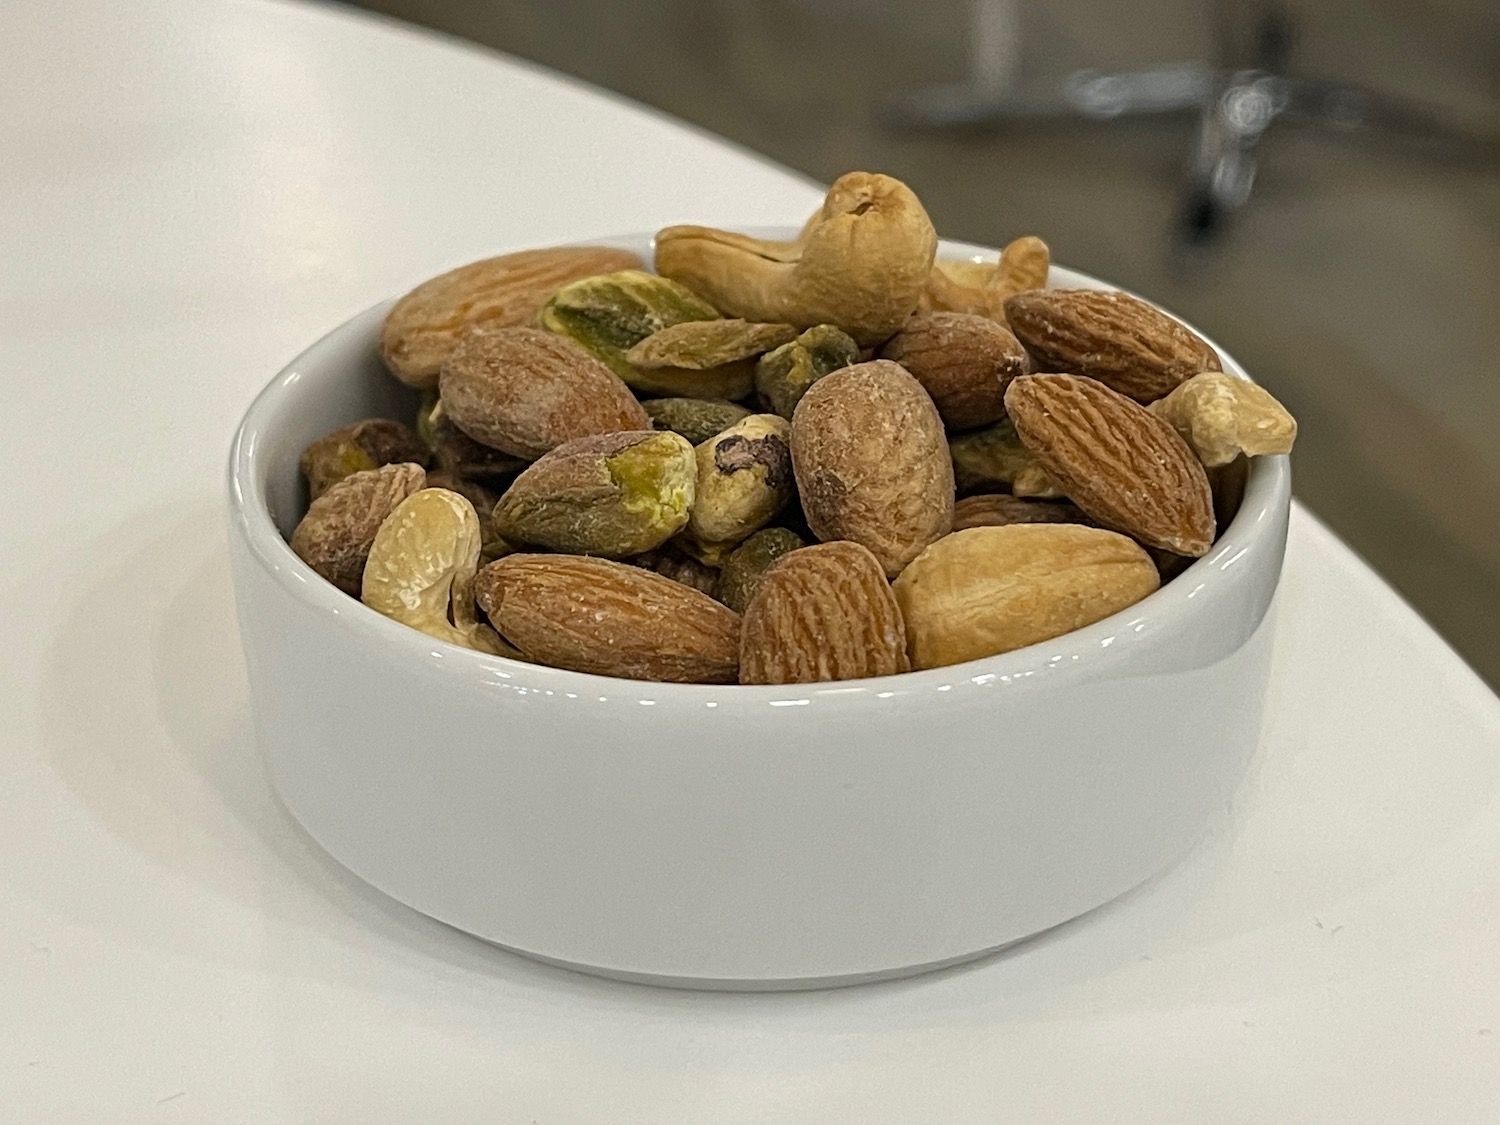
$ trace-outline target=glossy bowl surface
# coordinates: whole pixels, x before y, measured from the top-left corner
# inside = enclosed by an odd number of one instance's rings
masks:
[[[335,328],[281,371],[250,407],[231,450],[228,498],[232,569],[258,740],[277,793],[314,839],[354,873],[409,906],[509,949],[590,971],[672,985],[745,988],[811,987],[898,976],[975,957],[1083,914],[1161,871],[1191,848],[1240,781],[1258,740],[1291,493],[1287,458],[1261,458],[1249,471],[1240,508],[1207,556],[1128,611],[1042,645],[957,666],[879,679],[804,687],[671,685],[613,679],[530,665],[448,646],[386,619],[341,593],[302,564],[284,542],[305,501],[296,462],[311,439],[364,416],[410,417],[416,400],[382,369],[374,348],[386,303]],[[1054,267],[1051,285],[1098,286],[1095,280]],[[650,236],[598,239],[648,254]],[[943,257],[966,257],[977,249],[944,242]]]

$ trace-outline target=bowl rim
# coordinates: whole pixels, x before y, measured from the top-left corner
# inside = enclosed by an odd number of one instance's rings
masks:
[[[788,685],[685,684],[629,679],[572,671],[480,652],[443,642],[381,615],[319,576],[293,552],[273,521],[267,499],[267,467],[260,455],[261,434],[269,432],[308,371],[319,366],[323,352],[361,332],[375,335],[395,297],[375,304],[326,332],[287,363],[254,398],[235,431],[227,466],[229,524],[258,566],[280,589],[336,628],[356,631],[372,645],[390,645],[390,655],[490,686],[503,685],[519,691],[579,698],[628,693],[644,706],[661,702],[716,707],[728,702],[779,707],[870,699],[908,698],[970,686],[1020,685],[1039,675],[1054,685],[1114,666],[1163,631],[1184,628],[1190,598],[1204,617],[1210,603],[1229,596],[1258,563],[1280,565],[1280,555],[1251,550],[1286,527],[1290,508],[1290,458],[1285,455],[1251,458],[1239,510],[1209,551],[1147,597],[1112,616],[1049,640],[1000,654],[948,666],[863,679]],[[1053,263],[1047,286],[1127,290]],[[614,245],[645,252],[649,261],[655,233],[601,236],[571,245]],[[940,239],[938,254],[943,260],[994,256],[997,250],[971,243]],[[1216,349],[1226,373],[1252,381],[1242,366],[1209,336],[1163,308]],[[756,237],[792,238],[796,227],[737,227]],[[1249,554],[1253,565],[1235,571],[1233,567]]]

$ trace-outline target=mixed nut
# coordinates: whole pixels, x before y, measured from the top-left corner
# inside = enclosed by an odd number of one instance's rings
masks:
[[[413,425],[368,418],[314,441],[301,458],[311,504],[290,539],[294,551],[323,577],[384,615],[456,645],[576,671],[638,679],[709,683],[796,683],[875,677],[967,661],[1047,640],[1109,616],[1144,598],[1214,544],[1222,483],[1247,457],[1290,452],[1297,425],[1266,390],[1222,372],[1215,349],[1174,319],[1126,293],[1046,288],[1050,253],[1038,237],[1017,238],[989,263],[936,261],[937,236],[919,200],[902,182],[857,172],[841,177],[795,240],[775,243],[705,227],[669,227],[657,235],[653,273],[628,250],[562,246],[485,259],[430,280],[396,303],[384,324],[379,351],[393,376],[426,394]]]

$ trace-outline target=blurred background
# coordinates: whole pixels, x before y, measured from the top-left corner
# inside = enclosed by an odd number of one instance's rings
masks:
[[[992,245],[1035,232],[1052,246],[1054,259],[1138,291],[1204,327],[1294,411],[1302,427],[1294,465],[1299,497],[1391,582],[1495,686],[1500,687],[1500,8],[1493,0],[1292,0],[1279,6],[1214,0],[368,0],[362,6],[521,56],[623,94],[714,132],[825,183],[851,168],[889,172],[914,186],[944,236]],[[1214,110],[1108,115],[1142,101],[1166,107],[1188,101]],[[1257,82],[1260,72],[1324,82]],[[1097,77],[1145,69],[1150,73],[1125,82]],[[1348,83],[1395,100],[1342,89]]]

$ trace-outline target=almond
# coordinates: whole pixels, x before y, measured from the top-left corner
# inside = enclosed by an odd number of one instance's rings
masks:
[[[770,684],[825,682],[888,675],[908,671],[903,618],[878,560],[865,548],[852,542],[833,542],[790,551],[763,574],[745,611],[740,648],[740,682]]]
[[[1008,412],[1023,443],[1074,503],[1100,524],[1128,534],[1146,544],[1194,557],[1206,554],[1215,536],[1214,508],[1207,474],[1192,451],[1172,427],[1139,404],[1090,378],[1050,374],[1020,377],[1012,383],[1006,397]]]
[[[383,521],[408,497],[424,487],[426,473],[417,463],[399,463],[354,473],[333,484],[312,503],[288,540],[294,552],[312,569],[346,593],[358,597],[369,552]]]
[[[1005,494],[974,495],[960,500],[955,504],[953,531],[982,526],[1000,526],[1029,523],[1073,523],[1086,525],[1090,523],[1088,517],[1074,505],[1065,501],[1055,502],[1023,498]]]
[[[1181,323],[1140,299],[1121,292],[1075,289],[1032,290],[1011,296],[1004,302],[1008,325],[1030,354],[1036,371],[1076,374],[1090,377],[1144,404],[1164,396],[1193,374],[1222,367],[1214,349]]]
[[[1013,378],[1027,372],[1030,362],[1019,341],[1007,328],[985,317],[959,312],[936,312],[915,316],[882,348],[881,357],[901,364],[926,389],[948,429],[959,430],[988,425],[1005,415],[1004,392]]]
[[[574,671],[633,679],[673,682],[732,683],[737,680],[740,616],[702,592],[643,568],[597,558],[568,555],[513,554],[482,568],[475,582],[476,600],[498,632],[532,661]]]
[[[1147,553],[1129,538],[1107,530],[1060,523],[978,527],[956,532],[931,545],[895,580],[894,591],[906,625],[911,663],[917,669],[940,667],[1007,652],[1047,640],[1108,617],[1158,589],[1158,571]]]
[[[548,298],[563,284],[597,274],[642,266],[640,258],[632,252],[605,247],[559,247],[518,252],[471,263],[428,280],[399,300],[387,316],[381,332],[380,352],[388,368],[405,383],[423,389],[437,386],[440,370],[465,334],[477,326],[494,327],[531,324]]]
[[[595,434],[651,429],[651,421],[623,381],[599,360],[570,339],[535,328],[512,327],[471,334],[445,363],[440,382],[443,411],[461,431],[483,444],[531,461],[566,441]]]
[[[905,369],[891,360],[875,360],[836,370],[814,383],[797,405],[792,419],[791,448],[794,471],[809,528],[822,540],[850,540],[869,548],[888,576],[894,576],[927,545],[949,531],[955,495],[953,469],[941,420],[930,397]]]

